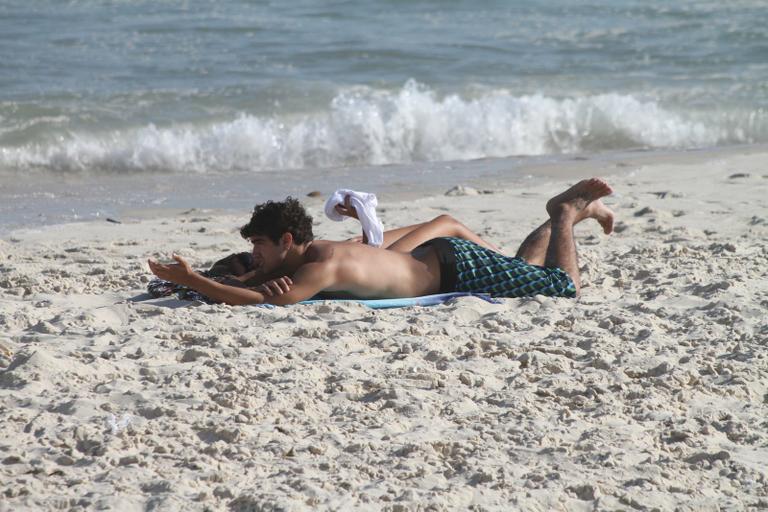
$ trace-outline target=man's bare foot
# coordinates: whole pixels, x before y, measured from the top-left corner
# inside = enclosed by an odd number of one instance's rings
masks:
[[[609,234],[612,233],[614,224],[614,212],[609,208],[599,199],[597,199],[588,204],[587,207],[580,212],[579,219],[594,218],[601,226],[605,234]]]
[[[601,202],[590,210],[588,208],[597,200],[612,193],[613,189],[603,180],[599,178],[591,178],[581,181],[548,201],[546,207],[548,214],[553,221],[564,215],[571,216],[573,221],[577,222],[581,219],[594,216],[601,224],[606,232],[612,231],[613,213],[606,207]]]

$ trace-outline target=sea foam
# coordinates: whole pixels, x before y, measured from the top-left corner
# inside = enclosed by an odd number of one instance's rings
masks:
[[[606,94],[561,98],[539,95],[519,95],[499,89],[476,92],[470,95],[440,94],[411,80],[398,90],[392,91],[361,87],[344,88],[315,112],[280,114],[270,117],[242,113],[230,120],[159,127],[153,124],[106,133],[68,132],[56,138],[55,142],[34,142],[15,147],[0,147],[0,169],[13,170],[39,169],[57,172],[142,172],[146,171],[221,172],[458,160],[505,156],[555,154],[636,148],[676,148],[759,141],[768,133],[768,116],[762,111],[724,119],[712,114],[676,112],[655,102],[624,94]]]

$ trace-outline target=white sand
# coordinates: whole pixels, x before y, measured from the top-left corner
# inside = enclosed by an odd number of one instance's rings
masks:
[[[630,174],[609,179],[621,196],[612,201],[619,217],[616,234],[604,236],[594,221],[577,227],[584,283],[581,300],[537,298],[509,300],[498,306],[467,298],[438,307],[372,311],[358,305],[331,303],[273,309],[199,305],[166,300],[143,303],[120,302],[142,292],[149,275],[144,262],[148,255],[178,250],[202,268],[227,253],[248,249],[234,229],[248,217],[218,217],[199,211],[153,222],[76,224],[15,233],[0,245],[0,510],[309,510],[314,509],[457,510],[738,510],[768,506],[768,207],[768,151],[744,150],[699,156],[682,154],[621,168]],[[527,232],[544,219],[544,201],[566,185],[551,184],[474,196],[432,197],[405,204],[383,204],[382,218],[389,227],[449,212],[512,253]],[[316,232],[329,238],[350,236],[353,224],[320,220]],[[562,171],[589,175],[589,162],[577,162]],[[318,220],[321,201],[307,200]]]

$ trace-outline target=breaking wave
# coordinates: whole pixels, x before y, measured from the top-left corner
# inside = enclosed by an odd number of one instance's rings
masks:
[[[57,172],[176,172],[241,171],[459,160],[518,155],[540,155],[636,148],[675,148],[714,146],[719,144],[761,142],[768,139],[768,114],[764,111],[741,113],[688,113],[672,111],[653,101],[620,94],[604,94],[560,99],[541,95],[515,95],[505,90],[489,90],[468,95],[442,95],[411,80],[397,92],[361,87],[344,89],[317,112],[261,117],[244,113],[227,121],[159,127],[151,124],[138,128],[101,133],[71,132],[60,134],[54,142],[34,142],[14,147],[0,147],[0,168],[14,170],[39,169]]]

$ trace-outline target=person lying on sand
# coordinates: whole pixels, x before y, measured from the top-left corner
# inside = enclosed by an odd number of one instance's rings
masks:
[[[255,269],[253,256],[249,251],[230,255],[215,262],[210,269],[204,272],[205,277],[212,277],[221,282],[228,282],[237,286],[241,283],[245,286],[270,295],[274,293],[283,293],[288,291],[287,286],[292,282],[288,276],[267,280],[263,269]],[[408,252],[408,247],[396,243],[405,236],[417,230],[417,234],[412,235],[411,245],[419,245],[433,238],[444,236],[450,236],[479,241],[495,251],[501,253],[500,249],[489,242],[484,242],[468,228],[450,215],[443,214],[429,221],[385,231],[381,248]],[[336,205],[335,209],[340,215],[350,217],[359,220],[357,212],[350,203],[348,195],[343,204]],[[364,230],[361,235],[345,240],[347,242],[368,244]]]
[[[269,296],[285,293],[290,290],[292,282],[289,276],[270,278],[263,268],[255,268],[253,255],[249,252],[240,252],[226,257],[217,261],[207,270],[200,272],[202,276],[210,278],[220,283],[243,288],[249,288]],[[395,243],[407,235],[418,230],[412,237],[410,246],[415,246],[437,237],[448,236],[477,240],[486,244],[497,253],[502,251],[488,242],[484,242],[468,228],[449,215],[443,214],[429,221],[383,232],[382,248],[393,250],[403,250],[403,246]],[[147,287],[150,294],[156,297],[162,297],[175,294],[187,299],[208,302],[220,302],[181,285],[155,278]],[[357,212],[347,197],[343,204],[336,205],[335,209],[341,215],[358,219]],[[350,243],[367,243],[365,231],[361,235],[344,241]],[[285,201],[294,207],[302,208],[296,200],[289,198]],[[335,293],[332,298],[340,298],[340,293]]]
[[[613,213],[599,199],[612,193],[611,187],[602,179],[592,178],[580,182],[548,201],[545,208],[550,218],[525,239],[515,257],[507,257],[462,225],[462,237],[448,236],[431,223],[417,227],[384,249],[356,243],[314,240],[311,218],[297,201],[269,202],[256,206],[251,219],[241,230],[241,235],[251,241],[254,266],[268,280],[288,276],[292,282],[288,292],[270,296],[262,292],[220,283],[196,273],[182,257],[174,254],[175,264],[163,264],[149,259],[149,268],[159,278],[188,287],[212,299],[232,305],[269,303],[279,305],[291,304],[311,298],[321,292],[335,297],[376,298],[401,298],[457,291],[489,294],[498,297],[519,297],[539,294],[560,297],[576,297],[581,291],[573,226],[588,218],[597,219],[606,234],[613,230]]]

